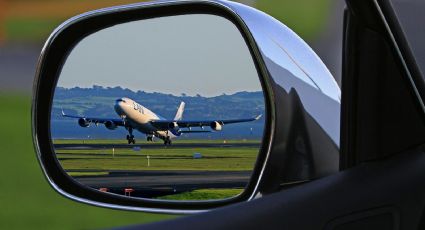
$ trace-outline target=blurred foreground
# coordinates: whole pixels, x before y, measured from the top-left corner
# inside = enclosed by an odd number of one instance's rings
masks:
[[[85,229],[108,228],[161,220],[174,217],[165,215],[130,212],[95,207],[75,202],[62,197],[51,188],[44,177],[35,155],[31,139],[30,116],[30,98],[22,95],[0,93],[0,126],[2,130],[0,134],[1,157],[0,166],[2,177],[0,181],[0,202],[1,206],[0,217],[0,229]]]

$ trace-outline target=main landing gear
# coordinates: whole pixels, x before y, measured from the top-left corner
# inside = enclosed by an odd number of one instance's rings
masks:
[[[148,135],[147,138],[147,142],[150,142],[148,141],[153,142],[153,135],[151,136],[152,135]]]
[[[127,130],[129,131],[129,136],[128,134],[126,138],[128,142],[128,144],[134,144],[136,143],[135,140],[133,133],[133,129],[131,127]]]
[[[135,144],[135,140],[134,135],[127,135],[127,138],[128,144]]]
[[[171,145],[172,144],[171,140],[169,136],[168,136],[164,138],[164,145]]]

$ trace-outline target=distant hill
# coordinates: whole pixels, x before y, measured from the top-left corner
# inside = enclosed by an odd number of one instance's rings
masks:
[[[261,91],[255,92],[240,92],[230,95],[223,95],[212,97],[205,97],[200,95],[190,96],[183,94],[179,96],[155,92],[151,93],[142,91],[137,92],[119,87],[110,88],[112,87],[93,86],[92,88],[67,88],[57,87],[54,96],[52,114],[52,130],[54,137],[61,138],[77,138],[82,135],[86,137],[89,130],[95,132],[92,136],[113,137],[119,138],[126,132],[125,129],[110,131],[105,131],[103,126],[100,133],[89,128],[87,129],[80,128],[75,120],[61,117],[61,108],[68,114],[112,118],[118,117],[113,108],[116,99],[123,97],[131,98],[161,116],[167,118],[172,119],[176,112],[177,108],[182,100],[187,104],[183,115],[184,119],[229,119],[253,117],[260,114],[264,114],[265,108],[263,94]],[[228,130],[220,135],[230,135],[236,138],[234,135],[241,137],[240,133],[240,129],[245,130],[245,137],[262,135],[262,128],[264,121],[262,118],[260,121],[228,126],[224,127]],[[255,126],[255,130],[251,133],[250,129]]]

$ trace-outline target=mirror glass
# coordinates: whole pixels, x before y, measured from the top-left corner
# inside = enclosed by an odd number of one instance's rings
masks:
[[[62,68],[55,91],[51,113],[51,135],[57,158],[66,173],[82,184],[101,191],[126,196],[166,200],[215,200],[233,197],[243,192],[250,179],[260,148],[265,124],[265,102],[259,76],[247,45],[236,26],[229,19],[203,13],[155,18],[119,24],[93,33],[79,42],[70,53]]]

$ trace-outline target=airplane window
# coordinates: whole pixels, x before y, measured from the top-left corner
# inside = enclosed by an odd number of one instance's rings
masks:
[[[265,121],[265,101],[259,75],[245,40],[232,22],[219,16],[202,14],[192,14],[149,19],[116,25],[91,34],[78,43],[68,57],[61,72],[55,92],[52,111],[51,132],[57,158],[65,171],[81,184],[101,191],[123,196],[172,200],[213,200],[233,197],[243,192],[253,171],[262,140]]]

